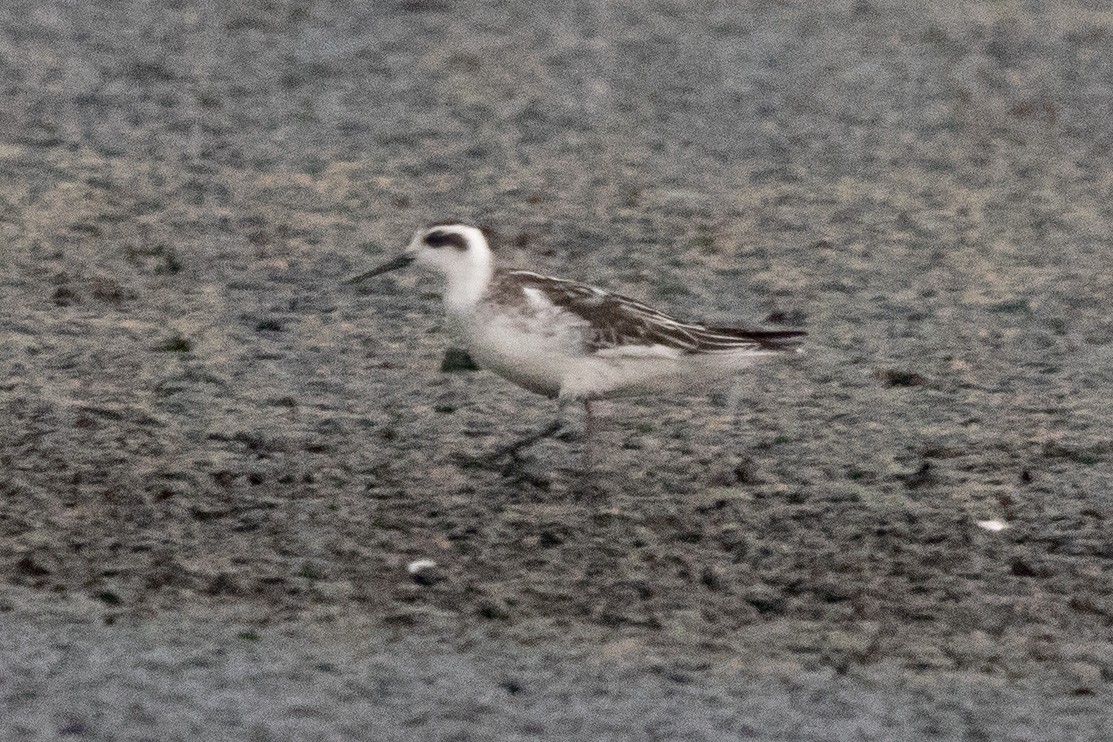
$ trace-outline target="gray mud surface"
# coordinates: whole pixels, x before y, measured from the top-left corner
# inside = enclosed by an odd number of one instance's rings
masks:
[[[1107,740],[1113,738],[1113,538],[1113,256],[1113,11],[1103,2],[611,2],[550,5],[506,2],[6,2],[0,5],[0,597],[0,738],[135,739]],[[758,367],[734,389],[601,405],[594,498],[576,497],[577,442],[548,441],[504,473],[461,462],[551,420],[555,406],[489,374],[441,371],[447,346],[435,282],[399,273],[354,289],[341,281],[397,250],[419,224],[447,217],[487,225],[502,261],[596,282],[692,318],[808,328],[807,355]],[[418,558],[438,563],[415,581],[405,567]]]

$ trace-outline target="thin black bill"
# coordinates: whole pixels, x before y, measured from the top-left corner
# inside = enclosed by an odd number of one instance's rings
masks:
[[[369,278],[402,268],[413,262],[414,257],[409,255],[400,255],[394,259],[375,268],[369,271],[346,280],[345,283],[350,284],[359,283]]]

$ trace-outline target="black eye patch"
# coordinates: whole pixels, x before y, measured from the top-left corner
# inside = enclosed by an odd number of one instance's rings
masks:
[[[425,235],[424,240],[425,244],[435,248],[451,246],[461,251],[467,250],[467,243],[465,237],[458,233],[439,230],[429,232]]]

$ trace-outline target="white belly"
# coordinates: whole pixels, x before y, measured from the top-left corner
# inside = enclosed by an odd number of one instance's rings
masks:
[[[475,319],[460,323],[459,330],[474,360],[481,366],[533,392],[550,397],[558,396],[563,382],[576,358],[576,351],[571,336],[558,331],[549,332],[529,331],[519,323],[501,318],[493,318],[485,323]]]
[[[492,314],[456,318],[455,325],[474,360],[481,366],[533,392],[552,398],[560,396],[576,399],[604,398],[638,394],[666,388],[689,393],[698,393],[706,390],[702,383],[737,371],[753,362],[759,354],[724,354],[716,356],[687,356],[677,350],[660,346],[632,346],[591,353],[583,347],[582,330],[578,325],[523,321],[521,317]]]

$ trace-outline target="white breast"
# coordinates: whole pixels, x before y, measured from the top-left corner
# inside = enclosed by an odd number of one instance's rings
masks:
[[[538,315],[503,314],[480,310],[469,316],[457,318],[457,329],[466,343],[470,353],[479,365],[533,392],[551,397],[557,397],[564,380],[578,359],[584,355],[581,345],[581,328],[564,315],[549,317]]]

